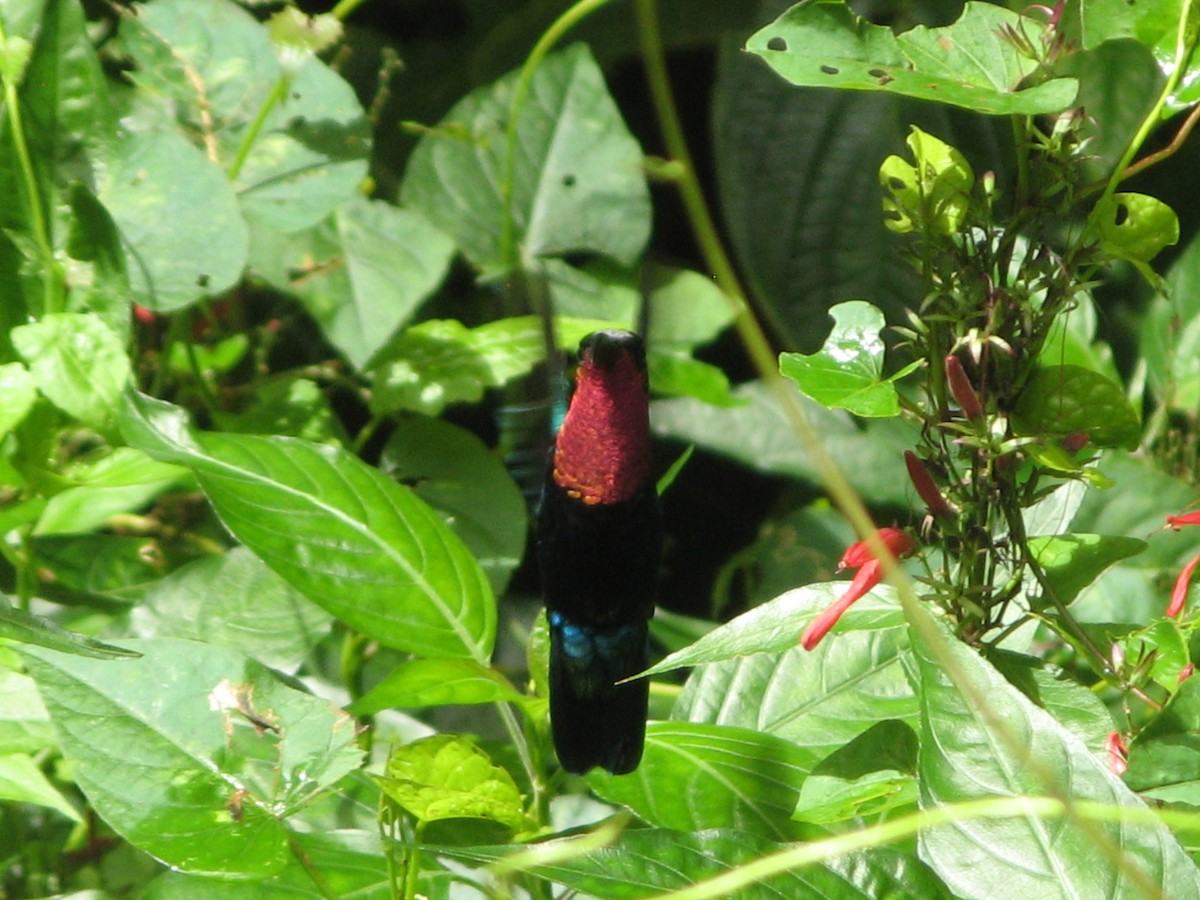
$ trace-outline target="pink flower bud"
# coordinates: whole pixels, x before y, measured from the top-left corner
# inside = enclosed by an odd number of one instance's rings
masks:
[[[984,410],[959,358],[952,354],[945,357],[944,361],[946,378],[951,393],[965,416],[968,420],[975,421],[982,419]]]
[[[943,496],[925,465],[913,451],[905,451],[904,456],[907,469],[918,495],[926,505],[932,515],[936,517],[950,516],[954,512]]]
[[[1106,748],[1110,770],[1115,775],[1120,776],[1128,770],[1128,750],[1119,732],[1115,731],[1109,733],[1106,742]]]

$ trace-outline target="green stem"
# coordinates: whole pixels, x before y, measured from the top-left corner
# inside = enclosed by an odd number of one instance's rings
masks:
[[[20,101],[16,82],[11,78],[3,77],[3,92],[9,126],[22,178],[24,191],[29,213],[32,237],[43,262],[43,313],[59,312],[61,294],[56,288],[58,270],[49,234],[47,219],[32,162],[20,109]],[[0,20],[0,47],[6,47],[9,39]]]
[[[365,2],[365,0],[340,0],[330,12],[330,15],[340,21],[344,21],[351,13]]]
[[[292,854],[301,865],[322,897],[332,900],[339,900],[339,895],[325,880],[307,852],[301,847],[294,836],[289,839],[289,847]]]
[[[538,768],[534,762],[526,735],[520,727],[509,703],[497,702],[495,705],[501,721],[513,744],[530,783],[532,792],[531,805],[538,819],[538,825],[546,824],[546,810],[542,807],[546,801],[545,788]]]
[[[1144,118],[1111,174],[1096,208],[1102,208],[1114,194],[1119,183],[1127,176],[1126,171],[1150,134],[1160,123],[1162,111],[1168,99],[1174,94],[1187,70],[1186,62],[1194,47],[1194,40],[1189,44],[1189,23],[1191,15],[1192,0],[1184,0],[1181,6],[1177,32],[1174,66],[1153,106]]]
[[[420,868],[420,843],[422,839],[424,830],[424,822],[418,821],[414,828],[413,839],[408,848],[405,863],[405,880],[403,888],[403,900],[412,900],[416,899]]]
[[[515,224],[512,207],[512,196],[515,173],[518,120],[536,68],[561,37],[588,15],[607,4],[611,0],[579,0],[560,15],[541,36],[530,52],[517,77],[509,106],[502,174],[499,187],[502,201],[503,216],[501,224],[500,257],[506,267],[515,268],[518,262],[515,241]]]
[[[292,79],[290,75],[284,74],[278,79],[265,99],[239,145],[234,158],[227,171],[227,176],[230,181],[235,181],[244,165],[268,117],[275,107],[285,99]]]

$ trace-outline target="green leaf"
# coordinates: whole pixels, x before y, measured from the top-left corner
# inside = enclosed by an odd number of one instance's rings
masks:
[[[800,628],[789,625],[781,629],[777,639],[791,648],[780,652],[761,652],[705,664],[692,673],[672,712],[672,718],[754,729],[786,739],[802,749],[814,762],[824,758],[879,722],[891,719],[917,724],[918,700],[906,671],[912,666],[906,628],[892,599],[892,610],[872,609],[877,597],[895,597],[886,584],[860,600],[844,615],[835,632],[810,652],[796,646]],[[813,614],[828,604],[813,596],[810,608]],[[876,617],[896,617],[890,627]]]
[[[124,135],[115,147],[114,156],[105,170],[98,196],[119,228],[126,244],[126,265],[134,301],[150,309],[165,312],[185,307],[205,296],[225,291],[240,279],[247,260],[248,232],[231,185],[220,168],[180,135],[172,132],[135,132]]]
[[[343,428],[322,388],[314,381],[302,378],[275,380],[259,385],[246,408],[235,414],[214,412],[213,417],[220,430],[240,433],[298,437],[311,442],[334,444],[348,444]]]
[[[411,486],[414,493],[438,511],[483,567],[495,593],[501,594],[524,555],[528,527],[524,497],[501,461],[473,433],[442,420],[408,415],[402,419],[380,454],[380,468],[395,480]]]
[[[1091,443],[1098,447],[1136,448],[1141,438],[1141,425],[1136,412],[1120,387],[1103,375],[1077,366],[1040,367],[1027,382],[1018,398],[1012,417],[1014,429],[1019,435],[1059,438],[1078,433],[1086,433]]]
[[[912,728],[901,722],[886,720],[876,724],[822,761],[803,783],[794,816],[797,820],[820,825],[827,825],[862,817],[875,816],[917,804],[916,774],[917,740]]]
[[[287,232],[313,227],[355,191],[367,172],[371,126],[350,85],[311,53],[289,57],[286,73],[267,30],[237,4],[223,0],[198,5],[187,0],[156,0],[121,20],[118,44],[138,65],[133,73],[141,117],[162,120],[161,107],[169,108],[173,120],[154,122],[159,129],[179,128],[183,135],[203,141],[206,153],[225,170],[245,151],[234,185],[242,212],[255,226]],[[259,114],[264,115],[252,145],[243,147]]]
[[[743,728],[683,722],[665,722],[648,724],[643,761],[631,775],[615,776],[596,770],[587,777],[592,789],[607,801],[629,807],[642,819],[656,826],[692,832],[712,828],[731,828],[774,839],[787,839],[800,833],[791,818],[801,783],[813,765],[811,756],[784,739]]]
[[[1191,664],[1188,645],[1175,620],[1160,620],[1122,636],[1119,640],[1127,661],[1132,664],[1139,660],[1148,659],[1154,654],[1146,674],[1150,679],[1168,691],[1175,691],[1180,684],[1180,679],[1190,677],[1184,674],[1185,667]]]
[[[913,157],[913,163],[895,154],[886,158],[879,169],[880,181],[885,190],[883,209],[887,227],[898,234],[919,230],[947,237],[958,232],[970,208],[970,193],[975,183],[974,173],[966,159],[957,149],[912,125],[907,141]]]
[[[344,36],[341,20],[332,15],[308,15],[295,7],[286,7],[271,16],[266,25],[272,41],[278,47],[286,51],[291,51],[305,59],[310,54],[320,53],[335,45]]]
[[[640,148],[623,123],[590,50],[581,43],[544,58],[535,71],[518,114],[510,196],[505,195],[506,128],[517,75],[513,74],[475,91],[455,105],[437,127],[424,135],[408,162],[401,190],[402,202],[419,210],[450,236],[473,264],[482,269],[507,268],[515,259],[504,258],[501,238],[506,211],[511,208],[515,226],[507,252],[514,254],[518,245],[527,255],[553,257],[573,253],[597,253],[632,267],[649,237],[651,212]]]
[[[1080,31],[1084,48],[1091,50],[1105,43],[1131,39],[1151,51],[1164,75],[1174,70],[1182,61],[1177,59],[1180,27],[1190,28],[1193,34],[1197,23],[1197,12],[1194,6],[1190,8],[1191,23],[1184,20],[1183,12],[1186,6],[1181,0],[1166,0],[1145,4],[1138,3],[1132,4],[1118,0],[1089,0],[1079,6]],[[1187,107],[1195,98],[1189,99],[1187,88],[1193,80],[1188,72],[1184,77],[1180,90],[1168,99],[1167,110],[1176,111]]]
[[[1072,534],[1029,538],[1028,548],[1045,571],[1048,581],[1063,604],[1070,604],[1078,594],[1120,560],[1140,554],[1148,545],[1145,541],[1131,537],[1076,533]],[[1035,611],[1042,611],[1052,606],[1052,601],[1035,585],[1030,585],[1027,594]]]
[[[745,49],[764,58],[777,73],[795,85],[884,92],[949,104],[991,115],[1058,113],[1070,106],[1078,88],[1074,79],[1056,78],[1038,83],[1032,79],[1037,65],[1006,37],[1005,29],[1016,29],[1038,46],[1047,27],[1039,20],[984,3],[967,2],[958,21],[946,27],[930,28],[919,26],[895,35],[891,29],[859,19],[842,4],[819,3],[794,6],[776,20],[750,37]]]
[[[53,809],[75,822],[82,823],[83,818],[59,791],[52,785],[32,758],[24,754],[0,754],[0,800],[16,803],[29,803]]]
[[[723,661],[755,653],[785,651],[796,647],[800,633],[811,618],[832,604],[846,589],[848,582],[827,582],[794,589],[754,608],[706,633],[689,646],[673,653],[649,668],[645,674],[654,675],[684,667]],[[837,631],[862,631],[894,629],[905,624],[893,588],[883,585],[874,589],[857,602],[839,619]]]
[[[355,195],[339,205],[326,219],[306,230],[282,234],[261,230],[254,233],[250,261],[257,272],[279,288],[293,292],[318,323],[327,339],[360,370],[445,278],[454,249],[452,242],[417,212]]]
[[[695,271],[656,264],[647,264],[644,287],[648,294],[649,322],[647,329],[647,345],[657,349],[672,349],[689,352],[713,341],[734,322],[735,312],[733,302],[716,285],[712,278]]]
[[[392,896],[386,855],[380,844],[379,835],[372,832],[341,829],[326,833],[295,832],[291,838],[304,855],[303,863],[296,854],[291,855],[283,869],[268,879],[251,882],[195,876],[175,871],[167,871],[154,877],[139,895],[144,900],[277,900],[283,896],[293,900],[327,900],[313,879],[313,871],[318,872],[324,884],[333,889],[342,897],[353,897],[359,900],[385,900]]]
[[[120,422],[127,441],[155,457],[190,467],[220,518],[230,532],[291,585],[350,626],[390,647],[428,656],[462,656],[486,662],[495,638],[496,614],[494,598],[482,570],[461,542],[426,504],[409,491],[340,449],[293,439],[192,433],[183,410],[130,391]]]
[[[96,315],[88,313],[50,313],[38,321],[19,326],[10,333],[13,345],[29,367],[30,376],[42,394],[60,409],[82,422],[99,427],[109,424],[130,375],[130,364],[121,341]]]
[[[758,471],[800,479],[813,484],[820,484],[820,474],[804,449],[770,389],[758,380],[737,386],[731,393],[738,404],[719,408],[692,398],[663,400],[653,403],[652,426],[656,433],[718,453]],[[903,451],[912,447],[917,438],[911,427],[899,419],[872,420],[863,427],[843,411],[828,410],[805,398],[802,404],[812,426],[841,467],[855,490],[879,503],[890,503],[905,507],[911,505],[912,491],[904,466]]]
[[[160,579],[165,565],[161,548],[154,537],[100,533],[69,535],[35,536],[28,543],[31,564],[53,574],[53,580],[42,579],[38,591],[46,599],[66,604],[83,604],[105,608],[117,601],[139,599],[146,588]]]
[[[594,849],[595,838],[591,835],[553,839],[528,845],[434,848],[438,855],[473,864],[494,862],[519,853],[529,862],[519,868],[588,895],[613,900],[636,900],[690,887],[704,880],[786,849],[789,845],[743,831],[716,829],[692,832],[658,828],[628,829],[599,849]],[[933,900],[950,897],[934,876],[915,859],[884,847],[860,853],[852,853],[767,878],[733,894],[738,900],[877,900],[883,898],[916,897]]]
[[[36,753],[57,745],[57,740],[47,713],[32,679],[26,675],[0,667],[0,754]]]
[[[184,565],[152,585],[131,614],[132,632],[141,637],[169,637],[204,641],[245,654],[279,671],[294,672],[330,628],[330,615],[293,589],[246,548],[236,547],[222,555],[206,557]]]
[[[1157,397],[1176,411],[1187,412],[1200,406],[1200,238],[1193,237],[1167,270],[1165,289],[1154,299],[1142,323],[1139,351],[1146,363],[1149,383]]]
[[[124,646],[143,655],[137,660],[109,664],[42,650],[26,650],[27,663],[61,737],[64,753],[73,762],[76,782],[105,821],[129,842],[181,871],[262,878],[282,869],[288,857],[286,818],[361,764],[353,719],[324,701],[286,685],[266,668],[232,651],[185,640],[126,641]]]
[[[1096,206],[1089,219],[1098,228],[1103,249],[1112,256],[1145,266],[1163,249],[1178,242],[1180,234],[1179,220],[1173,210],[1165,203],[1148,195],[1133,193],[1118,193]]]
[[[1145,804],[1109,771],[1101,748],[1086,748],[1078,738],[1004,680],[991,666],[935,622],[941,634],[940,644],[953,657],[954,679],[917,631],[913,634],[922,707],[919,776],[921,808],[936,808],[949,803],[987,797],[1041,796],[1052,790],[1058,796],[1142,809]],[[1131,879],[1127,867],[1137,867],[1146,883],[1170,897],[1200,897],[1197,870],[1165,825],[1101,822],[1054,821],[1024,814],[1010,818],[960,821],[925,830],[919,837],[920,855],[958,897],[994,897],[998,883],[1013,897],[1121,896],[1139,894],[1144,882]]]
[[[532,316],[494,320],[475,328],[468,328],[456,320],[430,320],[406,329],[387,348],[375,362],[375,384],[371,401],[373,411],[380,415],[406,408],[434,416],[451,403],[480,401],[486,388],[499,387],[528,372],[545,357],[546,347],[540,319]],[[611,324],[602,321],[558,318],[555,323],[558,347],[574,347],[588,333]]]
[[[118,447],[97,459],[87,459],[71,465],[60,475],[71,486],[51,496],[34,529],[34,535],[61,533],[82,533],[104,526],[113,515],[138,511],[155,497],[188,477],[187,470],[179,466],[157,462],[141,452],[128,447]]]
[[[119,230],[112,217],[97,197],[81,184],[74,183],[69,186],[68,200],[71,212],[66,252],[74,259],[92,264],[90,284],[72,285],[68,311],[88,311],[96,313],[113,332],[124,341],[128,340],[131,329],[129,276]]]
[[[0,439],[8,435],[21,422],[32,407],[37,395],[37,388],[28,370],[19,362],[0,364]]]
[[[891,417],[899,414],[899,403],[893,382],[899,375],[884,379],[882,375],[885,346],[880,336],[885,324],[884,314],[871,304],[861,301],[851,301],[834,306],[829,311],[835,324],[821,351],[814,354],[784,353],[780,355],[780,372],[797,383],[803,393],[827,408],[840,408],[862,417]]]
[[[1069,730],[1095,754],[1105,746],[1108,735],[1114,728],[1114,717],[1097,695],[1058,667],[1043,660],[1003,650],[993,650],[987,658],[1000,674],[1034,704],[1049,712],[1057,722]]]
[[[465,659],[417,659],[401,664],[347,708],[356,716],[370,715],[389,708],[412,709],[435,706],[500,702],[526,702],[531,699],[519,693],[509,680],[493,668]]]
[[[15,641],[22,644],[49,648],[64,653],[104,660],[121,659],[137,656],[135,652],[81,635],[63,628],[50,620],[13,607],[7,599],[0,595],[0,639]]]
[[[443,734],[419,740],[393,750],[389,758],[385,774],[377,779],[383,792],[393,801],[416,818],[420,824],[446,819],[478,818],[497,822],[515,831],[523,829],[526,824],[522,798],[511,776],[506,770],[494,764],[488,756],[472,742],[461,736]]]
[[[1126,780],[1130,787],[1151,800],[1200,806],[1200,775],[1195,764],[1200,748],[1200,679],[1190,678],[1179,685],[1165,709],[1137,738],[1130,749],[1128,770]]]

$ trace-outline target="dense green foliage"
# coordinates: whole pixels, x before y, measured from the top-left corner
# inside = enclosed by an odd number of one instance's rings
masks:
[[[696,2],[422,3],[346,0],[312,17],[290,2],[0,0],[0,896],[275,897],[872,897],[1200,897],[1200,679],[1192,677],[1200,604],[1187,602],[1199,536],[1200,378],[1200,147],[1186,140],[1200,111],[1199,13],[1188,0],[1090,0],[1053,6],[896,4],[887,23],[838,2]],[[546,720],[546,635],[528,549],[527,496],[540,474],[556,371],[542,318],[550,312],[559,347],[601,327],[645,327],[668,535],[645,758],[633,775],[569,777],[555,763]],[[678,498],[710,492],[710,530],[750,536],[700,545]],[[711,140],[677,117],[668,71],[681,95],[713,121]],[[770,503],[744,501],[710,472],[769,487]],[[720,220],[710,214],[693,156],[710,162]]]

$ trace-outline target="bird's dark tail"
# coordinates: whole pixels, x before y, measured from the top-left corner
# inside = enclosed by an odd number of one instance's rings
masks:
[[[648,664],[648,628],[645,620],[607,629],[575,624],[556,612],[549,615],[551,642],[550,665],[550,708],[553,737],[560,763],[569,772],[581,775],[597,765],[616,775],[631,773],[640,763],[647,716],[648,682],[645,678],[618,685],[618,681],[644,670]]]

